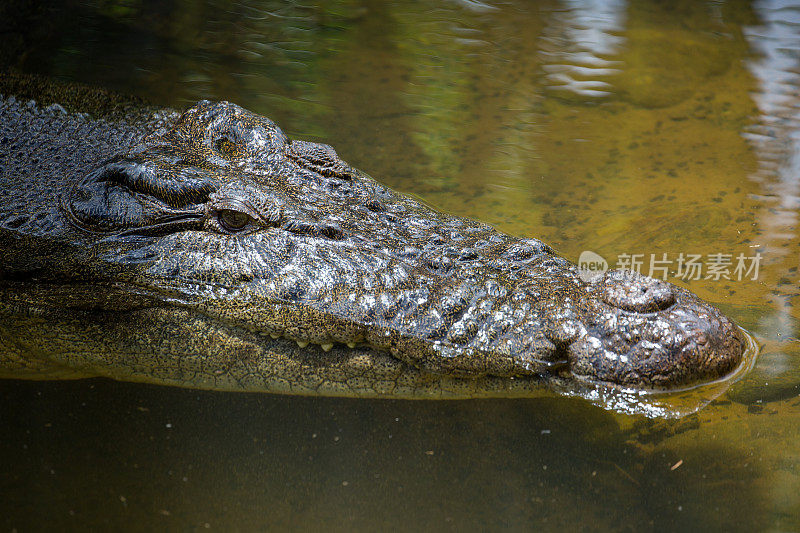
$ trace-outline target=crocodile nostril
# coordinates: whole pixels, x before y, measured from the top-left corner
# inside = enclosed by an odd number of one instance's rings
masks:
[[[674,291],[669,283],[644,276],[638,273],[630,271],[619,271],[615,270],[608,272],[596,281],[601,286],[600,297],[605,303],[627,311],[641,313],[651,313],[667,309],[674,304],[676,299]]]

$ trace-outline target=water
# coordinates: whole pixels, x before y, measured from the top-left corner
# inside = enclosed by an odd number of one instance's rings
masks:
[[[800,529],[800,363],[797,219],[800,195],[800,3],[742,1],[481,2],[466,0],[441,3],[331,1],[313,5],[277,2],[98,2],[0,5],[0,62],[27,71],[141,95],[156,103],[180,108],[200,98],[228,99],[274,119],[292,136],[334,144],[341,157],[395,188],[412,193],[445,210],[489,222],[510,233],[540,237],[573,261],[589,249],[616,265],[632,259],[716,304],[755,336],[762,349],[753,371],[693,417],[670,422],[610,413],[579,399],[543,398],[520,401],[407,402],[223,394],[96,380],[69,382],[0,381],[0,527],[6,530],[113,529],[492,530],[496,529],[792,531]],[[685,267],[690,256],[699,256],[700,276]],[[758,259],[759,272],[736,270],[739,256],[745,268]]]

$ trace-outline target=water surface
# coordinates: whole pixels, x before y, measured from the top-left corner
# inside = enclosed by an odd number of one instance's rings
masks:
[[[227,99],[274,119],[292,136],[333,144],[344,159],[397,189],[411,193],[444,210],[486,221],[509,233],[540,237],[573,261],[589,249],[615,265],[641,259],[641,270],[686,287],[719,307],[755,335],[762,349],[753,372],[696,415],[672,422],[611,413],[577,399],[547,398],[515,401],[405,402],[224,394],[93,380],[66,383],[0,381],[0,527],[6,530],[113,529],[493,530],[510,529],[787,531],[800,529],[800,364],[797,218],[800,202],[800,7],[792,2],[686,1],[398,2],[332,0],[315,5],[283,2],[115,1],[8,3],[0,5],[1,65],[143,96],[157,104],[181,108],[201,98]],[[740,256],[746,268],[759,256],[759,272],[736,270]],[[684,269],[690,256],[699,256],[701,272]]]

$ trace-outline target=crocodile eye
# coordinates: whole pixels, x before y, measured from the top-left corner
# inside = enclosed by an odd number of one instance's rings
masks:
[[[239,154],[239,149],[234,140],[227,136],[224,136],[217,139],[214,143],[214,148],[216,152],[226,159],[231,159],[237,157]]]
[[[224,209],[218,212],[218,220],[221,227],[225,230],[231,232],[238,232],[244,229],[252,219],[250,216],[239,211],[228,209]]]

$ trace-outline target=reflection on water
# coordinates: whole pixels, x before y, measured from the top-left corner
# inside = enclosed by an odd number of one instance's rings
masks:
[[[800,34],[797,30],[800,19],[800,7],[778,2],[760,2],[758,22],[743,29],[756,55],[747,65],[757,80],[757,89],[752,96],[759,112],[742,134],[753,146],[758,159],[758,167],[748,177],[759,185],[759,194],[753,196],[759,203],[755,241],[769,259],[771,268],[783,278],[762,299],[763,312],[758,317],[757,329],[765,341],[765,363],[750,381],[773,382],[774,395],[797,396],[797,358],[800,348],[798,344],[798,313],[794,306],[798,292],[796,273],[798,262],[797,216],[800,205],[800,96],[797,89],[800,84],[799,63],[797,53],[800,48]]]
[[[607,81],[609,75],[617,74],[625,64],[607,58],[617,55],[626,41],[621,33],[625,27],[625,1],[606,2],[598,1],[592,2],[564,1],[566,9],[553,11],[547,30],[541,40],[541,54],[546,60],[542,68],[545,88],[552,91],[560,91],[589,100],[613,95],[614,87]]]
[[[77,528],[278,529],[480,529],[545,527],[575,529],[800,530],[800,366],[797,215],[800,204],[800,99],[800,4],[744,1],[483,2],[465,1],[423,5],[408,1],[335,0],[309,5],[283,2],[97,1],[0,3],[0,62],[20,69],[136,93],[162,105],[180,107],[200,98],[229,99],[273,118],[292,135],[331,143],[347,161],[448,211],[485,220],[513,234],[538,236],[572,259],[589,249],[614,262],[622,255],[763,255],[759,279],[679,279],[673,262],[669,278],[714,303],[756,335],[763,352],[751,374],[695,416],[668,422],[612,414],[577,399],[549,398],[526,401],[384,402],[203,393],[95,380],[66,383],[1,382],[0,523],[5,529]]]

